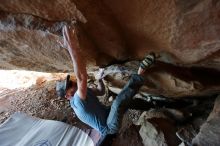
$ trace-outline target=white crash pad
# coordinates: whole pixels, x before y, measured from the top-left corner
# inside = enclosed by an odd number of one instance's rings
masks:
[[[78,128],[76,127],[71,126],[62,122],[50,120],[45,120],[37,118],[35,118],[19,112],[14,114],[2,124],[0,126],[0,146],[94,146],[94,144],[91,138],[84,132]]]

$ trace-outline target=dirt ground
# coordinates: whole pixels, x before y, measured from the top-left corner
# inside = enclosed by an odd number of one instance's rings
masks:
[[[56,93],[55,87],[56,85],[56,81],[62,79],[67,75],[63,74],[59,75],[55,74],[45,76],[35,75],[35,78],[31,78],[31,76],[24,76],[19,83],[26,85],[23,87],[11,89],[7,87],[0,87],[0,124],[4,122],[11,115],[16,112],[23,112],[31,116],[37,117],[39,118],[53,120],[62,121],[68,124],[84,129],[91,128],[80,121],[76,116],[68,101],[65,99],[59,99]],[[137,110],[129,110],[124,116],[120,133],[114,141],[112,146],[128,146],[126,145],[135,146],[143,146],[141,138],[139,132],[140,127],[134,125],[133,123],[138,120],[140,116],[143,111]],[[205,117],[201,120],[201,118],[196,118],[199,119],[194,121],[199,123],[194,124],[199,125],[205,121],[207,117],[211,110],[203,109],[201,108],[202,113],[207,112]],[[111,103],[103,97],[99,97],[100,101],[106,105],[110,107]],[[10,79],[12,80],[4,79],[7,83],[16,84],[16,80]],[[112,94],[108,89],[105,97],[116,96],[116,94]],[[88,82],[91,87],[91,85],[95,86],[91,77],[90,77]],[[28,87],[29,83],[27,82],[35,83]],[[208,109],[212,109],[212,104],[207,104],[211,107]],[[201,104],[205,109],[205,105]],[[8,76],[6,73],[5,79]],[[1,79],[0,85],[2,81]],[[206,103],[206,101],[203,102]]]
[[[23,112],[28,114],[29,115],[45,119],[64,121],[69,124],[80,127],[85,127],[85,125],[80,122],[79,122],[70,106],[69,102],[66,100],[59,100],[56,94],[55,87],[55,82],[57,81],[51,81],[38,85],[37,84],[25,89],[12,89],[14,90],[6,89],[1,89],[0,100],[0,123],[4,122],[9,116],[16,112]]]

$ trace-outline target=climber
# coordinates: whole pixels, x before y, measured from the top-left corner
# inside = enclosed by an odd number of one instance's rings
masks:
[[[129,104],[132,100],[133,97],[137,92],[144,82],[143,76],[147,68],[153,64],[155,60],[155,55],[153,54],[146,55],[145,59],[141,63],[136,75],[134,73],[129,81],[113,102],[110,109],[101,104],[96,96],[104,95],[105,91],[105,88],[102,80],[103,76],[103,69],[100,70],[100,75],[98,78],[98,88],[87,88],[87,74],[85,60],[82,56],[78,42],[78,40],[75,29],[69,26],[64,26],[62,31],[63,35],[63,43],[67,48],[72,60],[73,64],[74,72],[76,76],[77,82],[70,81],[70,76],[68,75],[66,79],[63,81],[58,82],[56,87],[57,93],[60,97],[66,97],[70,102],[71,106],[79,119],[93,128],[100,132],[102,136],[110,134],[114,134],[118,133],[122,119],[123,115],[127,109]]]

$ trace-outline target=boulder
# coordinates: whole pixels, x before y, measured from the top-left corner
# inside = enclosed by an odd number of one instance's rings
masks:
[[[176,130],[176,128],[172,120],[170,119],[165,115],[161,112],[158,112],[153,110],[149,112],[143,112],[139,120],[136,124],[139,125],[141,125],[140,131],[139,132],[142,139],[144,145],[147,146],[175,146],[179,144],[180,142],[176,136],[175,134]]]
[[[145,74],[145,84],[141,88],[139,93],[146,96],[150,95],[154,96],[158,96],[162,95],[168,98],[173,98],[177,99],[195,97],[195,96],[200,97],[212,94],[218,93],[220,88],[220,83],[219,76],[220,72],[210,69],[205,70],[201,68],[193,67],[189,68],[185,67],[179,67],[169,64],[163,63],[158,61],[155,65],[147,70]],[[132,61],[123,64],[110,66],[105,70],[104,74],[107,86],[113,92],[117,94],[121,91],[124,86],[128,81],[132,73],[136,73],[139,65],[138,61]]]
[[[0,2],[0,69],[14,69],[31,70],[49,72],[69,72],[73,70],[68,52],[57,43],[57,40],[61,40],[61,29],[63,25],[70,24],[73,20],[78,22],[76,27],[80,45],[83,56],[87,61],[88,69],[92,71],[94,66],[107,66],[133,60],[141,60],[147,53],[152,51],[157,53],[160,57],[161,63],[151,71],[146,84],[145,90],[151,94],[159,94],[171,97],[193,96],[213,94],[219,91],[220,49],[220,1],[216,0],[196,0],[192,1],[182,0],[168,0],[165,2],[160,2],[148,0],[133,1],[125,0],[121,1],[113,0],[96,1],[88,0],[37,0],[33,1],[25,0],[8,0]]]
[[[220,144],[220,124],[219,126],[220,120],[220,97],[219,95],[216,99],[213,110],[210,114],[207,120],[201,127],[200,131],[197,136],[193,139],[192,144],[196,146],[208,146],[206,145],[213,146],[219,146]]]
[[[168,62],[184,65],[195,66],[205,66],[219,69],[219,46],[220,20],[219,16],[220,8],[220,2],[215,0],[206,0],[200,1],[198,0],[190,2],[185,0],[169,0],[164,3],[160,3],[148,0],[146,1],[138,1],[131,2],[126,0],[122,1],[112,1],[106,0],[102,1],[80,0],[82,1],[58,0],[54,1],[50,0],[46,2],[42,0],[33,1],[23,0],[22,2],[18,0],[1,1],[0,8],[1,11],[11,14],[26,14],[26,17],[32,16],[36,18],[41,18],[52,23],[63,21],[69,22],[73,20],[79,21],[83,30],[80,31],[81,35],[85,31],[85,35],[92,44],[92,45],[100,56],[93,56],[98,62],[98,64],[105,64],[110,62],[143,57],[146,52],[153,51],[157,52],[163,56],[162,60]],[[9,25],[17,22],[15,21],[0,20]],[[38,43],[33,47],[38,48]],[[16,31],[16,27],[11,30]],[[17,16],[11,16],[12,18]],[[45,44],[45,50],[47,47]]]

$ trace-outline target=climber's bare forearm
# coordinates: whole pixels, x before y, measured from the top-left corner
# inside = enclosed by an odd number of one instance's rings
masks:
[[[74,72],[76,76],[77,79],[80,80],[81,80],[85,77],[87,77],[86,66],[84,61],[81,56],[80,52],[74,50],[80,49],[79,48],[72,46],[71,45],[68,49],[73,63]]]
[[[76,50],[72,48],[72,52],[70,49],[69,53],[70,53],[73,64],[74,70],[77,80],[78,90],[77,90],[78,92],[77,93],[79,94],[80,98],[84,99],[86,98],[87,86],[87,75],[85,62],[83,60],[80,53],[77,55],[73,53],[77,53],[73,51]]]
[[[65,27],[64,30],[65,40],[63,41],[66,41],[67,47],[73,63],[74,72],[76,76],[77,80],[77,81],[78,90],[77,91],[80,97],[81,98],[85,99],[86,98],[87,86],[87,78],[86,65],[84,59],[82,59],[82,57],[78,43],[78,40],[76,35],[73,29],[72,29]]]

